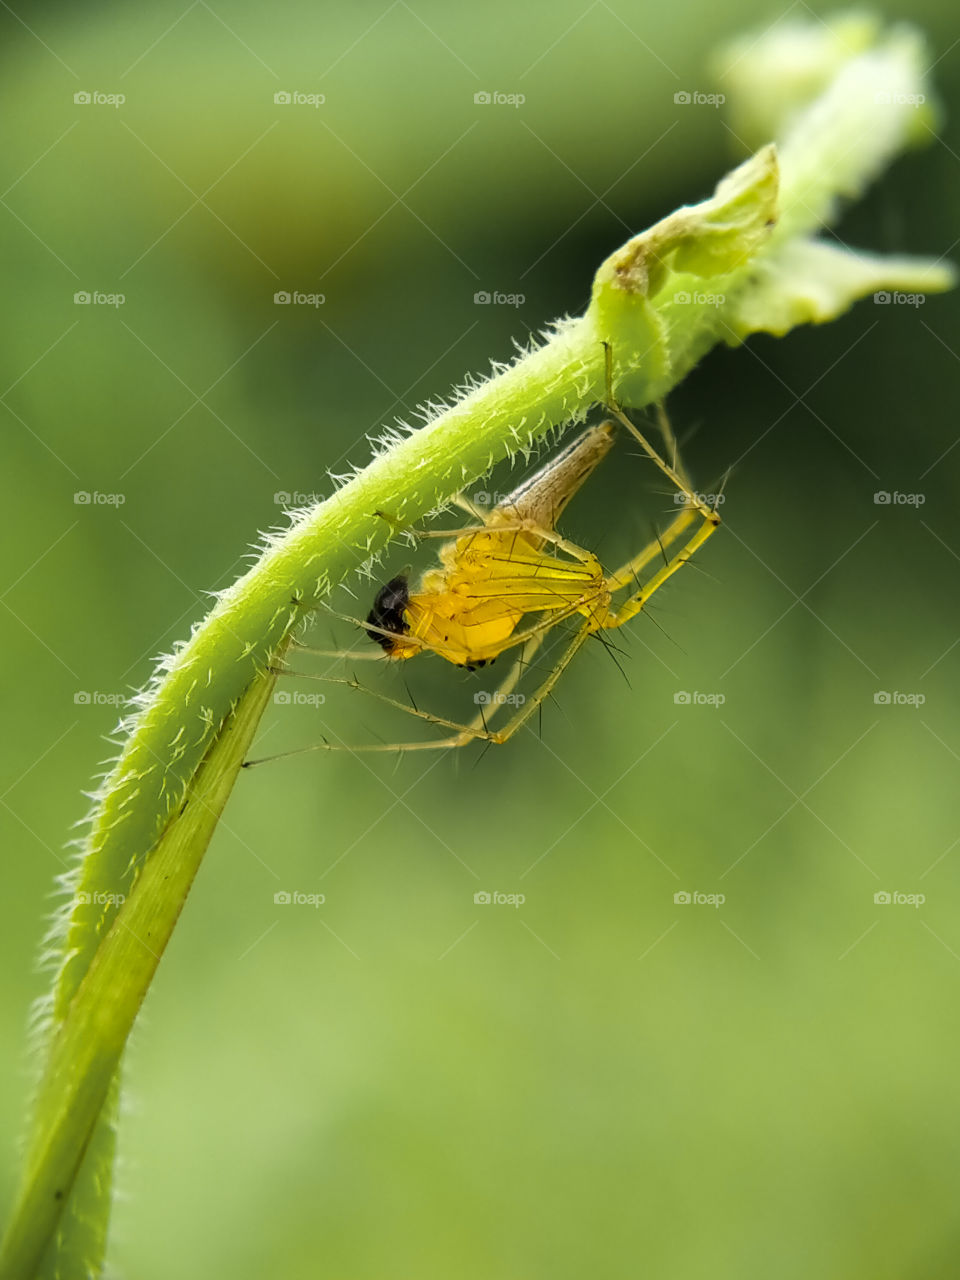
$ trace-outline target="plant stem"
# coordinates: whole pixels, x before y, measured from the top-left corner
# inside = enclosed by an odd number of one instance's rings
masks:
[[[0,1257],[0,1275],[32,1276],[59,1215],[84,1152],[92,1125],[110,1089],[131,1027],[165,949],[276,680],[266,672],[255,679],[234,710],[200,769],[185,808],[170,824],[143,869],[135,892],[119,909],[104,942],[84,976],[55,1039],[38,1100],[38,1114],[45,1116],[45,1126],[28,1152],[23,1186]]]

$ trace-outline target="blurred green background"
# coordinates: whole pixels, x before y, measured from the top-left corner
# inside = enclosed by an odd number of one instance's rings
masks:
[[[835,325],[713,353],[670,401],[696,483],[710,491],[729,467],[723,531],[619,641],[627,682],[598,646],[587,646],[535,728],[501,750],[393,759],[308,755],[242,775],[137,1028],[130,1053],[112,1267],[137,1277],[580,1277],[942,1277],[955,1276],[960,857],[956,816],[958,628],[957,299],[915,307],[860,305]],[[21,1047],[48,895],[124,696],[243,567],[258,530],[283,522],[275,495],[327,493],[327,473],[367,460],[365,435],[438,395],[556,315],[583,309],[595,265],[630,233],[709,191],[738,153],[721,112],[673,102],[678,90],[717,91],[705,68],[716,43],[780,16],[770,6],[621,3],[258,5],[200,1],[147,8],[33,5],[3,11],[3,331],[5,731],[1,738],[4,838],[0,1204],[10,1204],[27,1083]],[[928,31],[949,122],[925,150],[906,156],[839,228],[843,239],[878,250],[957,254],[960,51],[953,5],[927,0],[909,14]],[[565,529],[612,563],[643,541],[670,503],[626,445],[571,506]],[[263,747],[411,732],[356,696],[270,710]],[[463,715],[487,679],[423,665],[416,691],[428,705]],[[365,612],[372,585],[358,578],[337,606]],[[325,895],[323,906],[274,904],[278,891]],[[521,907],[475,904],[475,892],[525,895]],[[474,104],[481,91],[525,95],[522,106]],[[474,304],[479,291],[524,295],[520,306]],[[325,295],[322,305],[274,304],[280,291]],[[325,94],[322,106],[274,103],[275,93]],[[875,904],[875,893],[924,894],[923,905]],[[123,305],[74,303],[75,293],[124,294]],[[721,906],[674,903],[682,892],[725,895]],[[122,105],[73,102],[76,93],[125,95]],[[679,692],[724,696],[722,706],[674,700]],[[925,500],[875,504],[878,490]]]

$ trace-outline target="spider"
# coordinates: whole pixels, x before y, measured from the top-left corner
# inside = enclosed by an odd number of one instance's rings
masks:
[[[443,539],[436,567],[427,570],[413,587],[406,574],[397,575],[382,586],[365,621],[340,616],[361,626],[385,654],[370,654],[396,663],[428,652],[470,671],[485,666],[512,649],[520,652],[497,689],[468,724],[450,720],[370,689],[353,679],[326,675],[308,677],[350,686],[449,732],[441,737],[394,744],[377,742],[347,749],[366,751],[402,751],[458,748],[476,740],[504,744],[532,717],[589,637],[620,627],[638,615],[655,592],[706,542],[720,524],[718,512],[690,489],[665,412],[659,410],[659,427],[674,461],[668,463],[611,398],[607,405],[611,418],[585,431],[498,504],[483,512],[461,495],[454,501],[473,518],[473,523],[451,530],[410,531],[419,537]],[[607,573],[596,556],[560,534],[556,527],[564,508],[612,448],[619,426],[626,430],[681,495],[682,506],[663,532],[612,573]],[[554,667],[531,696],[522,700],[510,696],[549,632],[569,618],[578,624]],[[501,706],[520,704],[499,729],[490,728],[488,720]],[[638,574],[661,555],[664,563],[640,586]],[[325,741],[299,750],[345,749]],[[334,658],[347,655],[300,648]],[[618,603],[615,597],[629,588],[633,590]],[[283,674],[303,674],[283,667]]]

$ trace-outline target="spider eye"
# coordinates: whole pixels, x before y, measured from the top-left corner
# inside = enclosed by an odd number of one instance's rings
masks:
[[[408,579],[403,575],[398,575],[382,587],[375,598],[373,606],[365,621],[370,626],[381,630],[368,630],[367,635],[388,653],[392,652],[395,646],[389,635],[383,633],[388,632],[398,636],[406,634],[409,629],[404,613],[409,601]]]

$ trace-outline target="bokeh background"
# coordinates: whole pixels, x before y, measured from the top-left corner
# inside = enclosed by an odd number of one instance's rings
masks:
[[[620,640],[622,674],[599,646],[588,646],[535,726],[501,750],[388,758],[311,754],[242,775],[141,1018],[131,1051],[111,1264],[118,1276],[434,1277],[943,1277],[956,1275],[960,920],[957,529],[958,300],[946,296],[917,307],[861,304],[836,324],[712,353],[670,401],[698,487],[712,491],[729,468],[723,531]],[[10,1204],[26,1085],[21,1047],[48,895],[122,699],[243,567],[258,531],[282,521],[276,494],[325,494],[332,472],[368,458],[367,435],[510,350],[554,316],[583,309],[594,266],[629,234],[708,191],[739,153],[721,110],[673,102],[678,90],[722,91],[705,70],[717,43],[781,16],[776,5],[579,1],[451,7],[427,0],[332,5],[177,2],[149,6],[25,4],[3,10],[3,440],[3,662],[0,1132],[0,1203]],[[909,15],[928,31],[947,123],[842,219],[840,236],[872,249],[957,254],[960,50],[953,5],[925,0]],[[645,539],[671,502],[626,446],[571,506],[565,529],[613,563]],[[354,695],[271,708],[263,748],[420,732]],[[416,695],[432,707],[464,715],[490,680],[423,665]],[[371,586],[358,578],[338,607],[365,611]],[[525,96],[522,105],[474,104],[481,91]],[[282,891],[325,896],[321,906],[274,903]],[[522,906],[474,903],[481,892],[524,896]],[[323,105],[274,103],[276,93],[326,96]],[[325,296],[322,304],[273,302],[282,291]],[[676,893],[723,895],[722,905],[674,902]],[[126,96],[122,104],[73,102],[76,93]],[[923,895],[922,905],[875,902],[875,894]],[[498,291],[522,302],[476,305],[475,293]],[[320,643],[352,638],[349,627],[322,626]],[[82,292],[125,296],[122,304],[73,301]],[[923,498],[877,505],[877,491]]]

